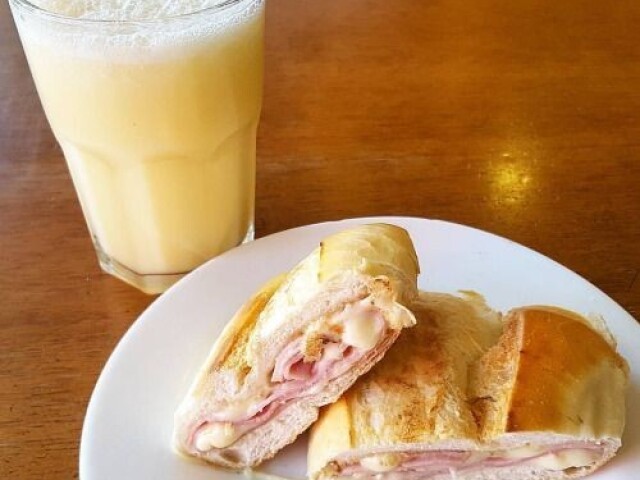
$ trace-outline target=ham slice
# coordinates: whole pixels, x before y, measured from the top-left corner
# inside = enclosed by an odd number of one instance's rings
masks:
[[[328,320],[328,324],[333,329],[319,335],[321,343],[318,359],[309,361],[305,356],[305,338],[302,334],[293,339],[280,353],[275,360],[267,395],[251,403],[244,409],[232,408],[214,413],[197,425],[190,436],[189,443],[198,450],[205,451],[214,448],[223,448],[231,444],[248,432],[266,423],[290,404],[323,388],[326,384],[349,371],[353,366],[367,357],[376,355],[385,344],[387,329],[385,320],[380,311],[365,300],[349,306]],[[366,321],[366,333],[363,325]]]
[[[336,476],[363,479],[383,479],[387,476],[391,478],[400,473],[406,478],[412,478],[412,474],[419,474],[419,478],[428,478],[452,472],[462,474],[489,468],[511,468],[519,466],[532,466],[547,470],[560,470],[573,467],[587,467],[603,455],[603,447],[593,442],[574,442],[549,446],[541,450],[531,449],[497,450],[493,451],[473,451],[439,450],[422,452],[386,454],[398,457],[396,465],[391,468],[386,467],[376,468],[376,462],[366,461],[376,456],[366,457],[365,459],[348,462],[340,466]]]

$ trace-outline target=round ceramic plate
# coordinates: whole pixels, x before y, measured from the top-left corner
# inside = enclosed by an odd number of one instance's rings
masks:
[[[503,311],[515,306],[530,304],[558,305],[584,314],[602,314],[618,341],[620,351],[630,363],[632,373],[627,402],[627,426],[620,454],[606,467],[590,478],[604,480],[635,479],[640,471],[640,327],[632,317],[606,295],[581,277],[542,255],[506,239],[475,229],[442,221],[397,217],[356,219],[312,225],[278,233],[232,250],[200,267],[155,301],[132,326],[115,349],[98,380],[89,405],[83,429],[80,453],[80,479],[85,480],[131,480],[135,479],[172,480],[238,479],[242,476],[180,458],[171,449],[173,413],[216,338],[238,307],[265,281],[289,269],[310,252],[324,236],[356,224],[382,222],[397,224],[410,232],[419,256],[422,272],[418,283],[422,289],[447,292],[474,290],[483,294],[490,305]],[[262,467],[263,471],[291,478],[305,478],[306,439],[303,435],[299,440]]]

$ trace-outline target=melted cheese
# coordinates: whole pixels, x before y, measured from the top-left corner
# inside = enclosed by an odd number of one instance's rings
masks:
[[[229,404],[223,409],[218,412],[219,417],[216,417],[220,420],[223,419],[232,422],[244,417],[253,405],[257,404],[262,399],[259,395],[237,400],[233,403]]]
[[[236,430],[232,424],[228,422],[222,423],[212,423],[204,428],[201,432],[198,433],[195,443],[196,448],[200,451],[203,452],[210,450],[213,448],[226,448],[235,442],[242,434]]]
[[[379,314],[375,307],[365,306],[358,304],[345,312],[350,317],[345,320],[342,341],[348,345],[364,350],[369,350],[376,346],[380,339],[382,332],[374,316]]]
[[[399,455],[389,454],[381,454],[367,457],[361,459],[360,464],[369,471],[380,473],[388,472],[394,470],[401,462],[401,458]]]
[[[547,450],[538,446],[523,446],[518,448],[496,452],[491,455],[502,458],[526,460],[526,464],[539,468],[551,470],[562,470],[572,467],[581,467],[588,466],[595,462],[601,455],[599,451],[580,448],[561,450],[544,454]]]
[[[588,466],[595,462],[600,456],[600,453],[585,449],[570,449],[548,454],[531,460],[527,463],[538,468],[552,470],[562,470],[573,467],[583,467]]]
[[[516,448],[497,452],[493,454],[502,458],[529,458],[537,456],[545,452],[545,449],[540,447],[528,446],[524,446]]]

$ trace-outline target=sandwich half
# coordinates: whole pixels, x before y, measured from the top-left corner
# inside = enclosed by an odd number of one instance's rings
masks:
[[[312,479],[354,478],[383,480],[387,478],[505,480],[577,478],[592,472],[612,457],[619,447],[624,423],[624,396],[628,375],[627,364],[616,352],[608,334],[574,313],[547,307],[528,307],[515,310],[506,315],[503,332],[495,345],[496,320],[483,309],[461,321],[462,304],[458,315],[445,311],[430,298],[424,296],[413,307],[419,326],[405,332],[383,361],[371,372],[360,380],[335,404],[325,408],[312,431],[308,456],[309,474]]]
[[[335,401],[363,374],[382,358],[403,329],[415,323],[414,314],[406,307],[417,295],[418,260],[408,232],[398,227],[382,223],[356,227],[331,236],[290,272],[269,282],[239,310],[216,341],[209,356],[176,413],[174,421],[174,443],[178,452],[229,468],[238,469],[257,465],[290,443],[317,419],[319,407]]]
[[[449,478],[450,468],[480,450],[479,431],[467,398],[469,368],[497,341],[502,329],[501,315],[487,307],[481,297],[471,294],[460,297],[446,294],[420,293],[420,299],[411,306],[417,318],[417,326],[403,332],[394,346],[374,369],[362,378],[337,402],[323,409],[319,419],[311,431],[308,455],[308,475],[312,479],[442,478]]]

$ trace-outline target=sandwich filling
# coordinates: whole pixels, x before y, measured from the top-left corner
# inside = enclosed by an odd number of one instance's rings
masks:
[[[321,391],[328,383],[345,374],[357,364],[377,354],[380,348],[387,348],[394,337],[388,333],[395,331],[388,327],[383,311],[371,295],[346,306],[341,310],[318,320],[292,339],[276,357],[265,388],[244,400],[237,401],[210,415],[195,428],[189,442],[199,453],[228,447],[248,432],[264,424],[293,402]]]
[[[542,470],[560,471],[568,469],[591,467],[604,455],[604,448],[596,443],[576,442],[543,447],[526,446],[510,449],[479,451],[437,450],[424,452],[375,454],[359,459],[332,462],[327,468],[327,475],[321,478],[339,478],[344,477],[379,480],[396,478],[396,474],[402,473],[402,478],[410,478],[414,475],[423,479],[453,472],[466,473],[488,468],[505,468],[524,467]]]

